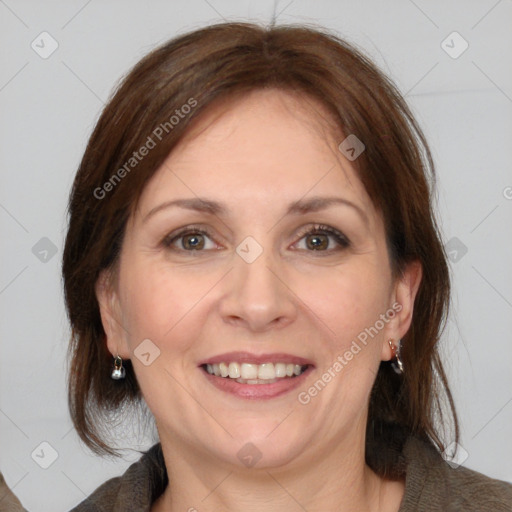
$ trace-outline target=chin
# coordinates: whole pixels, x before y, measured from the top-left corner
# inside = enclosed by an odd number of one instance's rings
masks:
[[[270,421],[260,421],[252,419],[236,424],[230,424],[230,432],[234,437],[226,439],[227,442],[217,447],[219,457],[234,465],[251,469],[275,469],[288,465],[303,453],[311,443],[310,437],[304,435],[304,428],[301,432],[297,429],[290,430],[284,423],[292,420],[283,415],[284,420],[281,425],[274,420]]]

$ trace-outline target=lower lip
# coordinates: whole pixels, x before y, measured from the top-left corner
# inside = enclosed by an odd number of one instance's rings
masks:
[[[313,369],[310,365],[302,374],[293,378],[279,378],[276,382],[267,384],[241,384],[230,378],[218,377],[210,374],[201,368],[201,370],[209,381],[220,390],[234,395],[240,398],[249,400],[264,399],[271,399],[285,394],[300,386],[304,381]]]

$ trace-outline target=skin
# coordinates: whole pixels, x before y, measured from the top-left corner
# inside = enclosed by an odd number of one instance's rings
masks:
[[[145,188],[139,204],[128,223],[116,274],[103,273],[96,286],[110,353],[132,360],[140,387],[157,424],[172,490],[168,488],[152,508],[157,511],[272,510],[287,511],[398,511],[405,484],[381,479],[364,462],[364,446],[369,396],[380,362],[394,357],[388,341],[402,338],[410,326],[414,300],[421,278],[421,265],[412,262],[400,279],[392,279],[383,222],[351,165],[336,148],[345,137],[336,131],[322,105],[311,99],[276,90],[261,90],[210,109],[192,127]],[[197,366],[201,360],[230,351],[261,353],[285,352],[313,360],[315,367],[301,388],[269,400],[243,400],[216,389]],[[397,301],[403,308],[306,406],[298,402],[297,393],[308,389],[350,346],[359,333],[376,322]],[[147,215],[166,201],[197,197],[217,201],[226,207],[227,213],[214,215],[173,206]],[[339,196],[362,210],[338,203],[313,213],[285,214],[289,203],[313,197]],[[162,242],[186,225],[210,230],[211,237],[200,238],[205,248],[187,251],[179,237],[168,246]],[[340,230],[350,241],[349,247],[340,246],[332,236],[321,236],[321,249],[311,249],[312,236],[303,232],[318,223]],[[249,235],[264,249],[253,263],[247,263],[234,250]],[[143,339],[150,339],[161,353],[148,367],[133,354]],[[249,441],[263,454],[256,466],[247,469],[236,454]]]

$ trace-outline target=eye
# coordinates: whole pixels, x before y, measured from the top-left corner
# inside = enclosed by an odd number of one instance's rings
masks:
[[[191,252],[192,251],[198,251],[209,250],[217,248],[216,244],[212,241],[210,233],[203,229],[191,227],[188,227],[176,233],[172,233],[164,239],[163,244],[168,248],[172,250],[185,251]]]
[[[315,225],[300,233],[301,238],[296,245],[298,249],[307,251],[330,252],[343,249],[350,246],[350,240],[339,231],[329,226],[321,225]]]

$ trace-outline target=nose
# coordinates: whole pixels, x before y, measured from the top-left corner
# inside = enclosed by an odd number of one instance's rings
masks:
[[[249,263],[237,255],[234,256],[234,267],[224,282],[224,292],[220,301],[220,314],[225,321],[233,325],[242,327],[255,332],[264,332],[271,329],[281,328],[293,322],[297,314],[296,299],[278,258],[264,251],[255,261]]]

